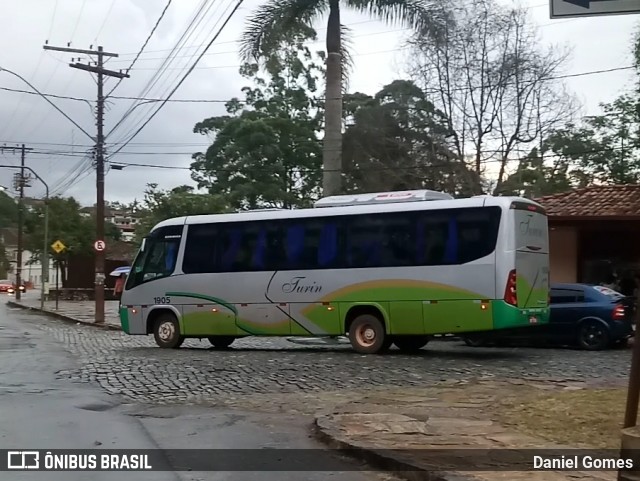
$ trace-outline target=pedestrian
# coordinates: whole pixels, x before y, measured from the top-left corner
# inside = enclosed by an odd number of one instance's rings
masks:
[[[121,299],[122,294],[124,287],[126,279],[126,275],[125,274],[121,274],[116,280],[113,293],[115,297],[119,300]]]

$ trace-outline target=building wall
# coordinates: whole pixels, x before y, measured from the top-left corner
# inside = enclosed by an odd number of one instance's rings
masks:
[[[34,259],[34,263],[30,263],[33,254],[28,250],[24,250],[22,256],[22,270],[21,272],[22,282],[30,282],[34,285],[34,289],[38,289],[41,283],[42,277],[42,267],[40,261]],[[7,248],[7,255],[11,263],[12,270],[9,274],[9,280],[16,283],[17,253],[17,249],[13,248]],[[50,288],[55,287],[56,279],[56,270],[54,261],[50,258],[49,273],[49,284]]]
[[[578,233],[576,227],[551,227],[549,232],[550,250],[550,281],[556,283],[566,282],[569,283],[578,281]]]

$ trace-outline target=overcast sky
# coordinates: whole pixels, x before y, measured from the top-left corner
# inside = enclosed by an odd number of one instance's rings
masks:
[[[44,93],[95,100],[96,85],[90,73],[67,67],[74,54],[42,51],[42,44],[83,48],[102,45],[106,51],[119,53],[120,57],[109,60],[107,68],[126,69],[148,35],[164,7],[167,0],[0,0],[0,11],[4,20],[0,32],[0,66],[18,73]],[[54,194],[72,195],[88,206],[95,200],[95,172],[79,154],[89,148],[91,140],[38,96],[0,90],[0,145],[24,143],[37,151],[27,154],[27,163],[45,179]],[[548,3],[543,0],[522,0],[538,25],[543,42],[572,48],[574,54],[562,73],[571,74],[631,65],[630,43],[638,19],[637,15],[550,20]],[[221,103],[168,103],[113,162],[189,167],[190,153],[207,148],[207,138],[192,133],[193,125],[204,118],[225,113]],[[407,51],[401,48],[407,32],[347,11],[342,20],[353,27],[355,68],[350,85],[352,90],[373,94],[384,85],[402,76]],[[247,0],[194,71],[172,98],[222,100],[238,95],[244,83],[238,72],[239,61],[236,42],[242,30],[244,20],[261,0]],[[131,78],[123,80],[113,94],[117,96],[139,96],[180,36],[202,0],[174,0],[141,58],[131,71]],[[180,170],[130,166],[121,171],[110,170],[106,178],[106,199],[126,202],[141,198],[146,184],[153,181],[166,189],[191,182],[188,169]],[[569,78],[566,83],[582,102],[586,114],[598,113],[598,103],[610,101],[633,84],[632,72],[628,70]],[[208,14],[209,21],[201,25],[186,43],[194,48],[184,50],[145,96],[155,98],[165,96],[181,77],[184,67],[191,64],[196,47],[206,43],[217,29],[215,23],[234,1],[218,0]],[[95,122],[89,106],[84,102],[52,99],[86,131],[94,136]],[[106,140],[111,143],[123,142],[148,116],[154,103],[137,109]],[[113,99],[106,113],[106,133],[113,128],[133,101]],[[5,72],[0,72],[0,88],[29,89],[22,81]],[[0,164],[19,165],[19,154],[0,152]],[[10,187],[12,171],[0,168],[0,185]],[[27,195],[41,196],[45,190],[35,181]],[[50,156],[50,150],[69,152],[65,155]],[[106,85],[107,93],[116,83],[111,78]],[[317,26],[320,37],[325,33],[322,23]]]

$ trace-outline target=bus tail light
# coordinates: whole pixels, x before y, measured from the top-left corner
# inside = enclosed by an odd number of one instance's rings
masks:
[[[509,273],[504,296],[504,301],[508,304],[515,306],[517,306],[516,275],[516,270],[509,271]]]

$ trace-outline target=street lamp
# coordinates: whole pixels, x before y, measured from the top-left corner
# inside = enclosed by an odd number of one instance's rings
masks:
[[[44,242],[41,260],[42,271],[41,280],[41,302],[40,304],[41,310],[44,310],[45,286],[45,279],[48,280],[49,274],[48,243],[49,243],[48,237],[49,211],[48,213],[49,205],[49,188],[47,183],[31,168],[26,166],[4,165],[0,165],[0,168],[23,169],[30,171],[45,187],[45,215],[44,238]]]

